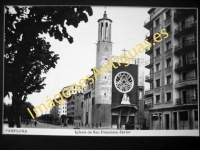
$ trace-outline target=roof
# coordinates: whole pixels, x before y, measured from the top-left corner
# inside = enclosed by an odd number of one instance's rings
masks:
[[[157,8],[151,8],[148,12],[148,14],[150,14]]]

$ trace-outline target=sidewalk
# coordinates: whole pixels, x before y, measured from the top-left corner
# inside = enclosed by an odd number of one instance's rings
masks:
[[[36,127],[34,124],[30,125],[32,124],[27,125],[25,124],[21,124],[21,128],[35,128],[40,129],[44,128],[49,129],[72,129],[76,128],[76,126],[70,125],[64,126],[60,125],[56,125],[52,124],[42,123],[42,127],[41,124],[38,124]],[[85,126],[87,127],[83,126],[78,126],[77,130],[78,129],[79,130],[80,128],[80,130],[84,129],[89,130],[126,130],[123,128],[119,129],[106,127],[100,127],[96,128],[96,126],[94,127],[89,127]],[[8,125],[9,124],[3,124],[4,129],[5,128],[9,128]],[[17,128],[16,125],[12,128]]]

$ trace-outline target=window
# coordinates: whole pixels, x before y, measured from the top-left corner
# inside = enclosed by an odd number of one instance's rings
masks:
[[[194,54],[194,58],[197,59],[197,51],[195,49]]]
[[[91,88],[93,89],[93,84],[91,84]]]
[[[167,68],[171,66],[171,58],[167,58],[169,59],[166,59],[166,66]]]
[[[83,102],[81,102],[81,108],[83,108]]]
[[[156,87],[160,87],[160,79],[157,79],[156,82]]]
[[[89,92],[89,94],[88,98],[91,98],[91,92]]]
[[[170,25],[166,27],[166,32],[169,33],[171,32],[171,25]]]
[[[160,23],[159,18],[155,20],[155,26],[156,28],[159,24]]]
[[[198,96],[197,89],[194,89],[195,94],[195,98],[198,99]]]
[[[153,89],[153,81],[150,85],[150,89]]]
[[[171,75],[170,75],[166,76],[167,85],[168,84],[172,83],[171,82]]]
[[[170,41],[166,43],[166,51],[170,50],[172,48],[171,45],[171,41]]]
[[[95,103],[95,98],[92,98],[92,105],[96,104]]]
[[[194,120],[197,121],[198,121],[198,111],[194,111]]]
[[[160,63],[159,63],[157,64],[156,65],[156,72],[160,71]]]
[[[165,12],[166,18],[166,20],[171,17],[170,10],[169,10]]]
[[[194,73],[195,78],[197,78],[197,68],[196,70],[195,68]]]
[[[186,72],[182,72],[182,80],[186,80]]]
[[[160,103],[160,95],[156,95],[156,103]]]
[[[160,48],[157,48],[156,51],[156,56],[160,55]]]
[[[170,93],[166,93],[166,100],[167,102],[171,101],[171,91]]]

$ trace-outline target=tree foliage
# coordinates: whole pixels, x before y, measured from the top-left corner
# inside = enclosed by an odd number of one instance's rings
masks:
[[[5,74],[4,97],[8,95],[9,97],[9,92],[12,92],[13,96],[12,100],[13,108],[11,109],[17,109],[13,107],[21,107],[26,100],[28,95],[34,92],[39,92],[43,89],[45,85],[44,83],[45,77],[41,77],[41,73],[47,73],[51,68],[55,68],[59,55],[50,50],[51,44],[45,41],[45,38],[40,36],[40,34],[46,33],[58,40],[61,41],[65,38],[70,42],[68,43],[73,43],[73,38],[67,31],[67,26],[71,25],[77,28],[81,21],[87,22],[88,20],[87,13],[90,17],[93,13],[91,7],[87,6],[68,6],[64,7],[59,6],[39,7],[36,6],[32,7],[20,7],[14,6],[15,13],[11,13],[10,7],[5,7],[5,53],[4,57],[5,61]],[[16,101],[16,104],[13,102]]]
[[[45,38],[39,36],[40,33],[48,33],[52,37],[61,41],[65,38],[68,39],[69,43],[73,42],[73,37],[67,33],[66,25],[72,25],[77,28],[81,20],[87,22],[88,20],[86,12],[91,16],[92,15],[92,11],[91,7],[82,7],[76,6],[58,7],[60,6],[52,7],[18,7],[14,6],[16,13],[14,14],[10,12],[8,7],[6,7],[5,20],[5,91],[4,96],[8,95],[8,91],[9,92],[19,91],[15,93],[20,97],[25,96],[24,99],[29,94],[31,94],[36,91],[40,91],[46,84],[42,84],[45,78],[41,78],[41,73],[47,73],[50,68],[55,68],[59,56],[52,51],[49,51],[50,43],[45,41]]]

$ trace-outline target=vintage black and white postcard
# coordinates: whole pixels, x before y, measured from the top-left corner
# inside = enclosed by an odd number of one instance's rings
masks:
[[[5,5],[4,12],[4,33],[5,37],[4,46],[4,81],[3,134],[32,135],[88,136],[199,136],[199,95],[198,45],[197,31],[198,21],[198,9],[194,8],[153,7],[93,6],[39,6],[35,5],[29,6]]]

